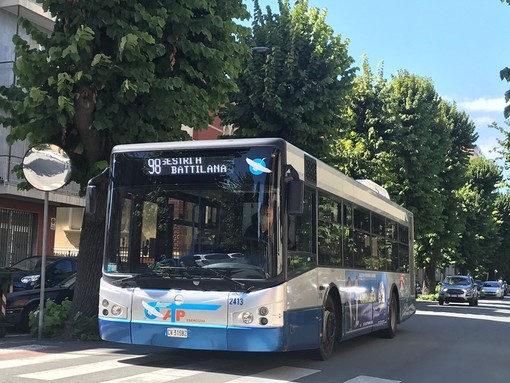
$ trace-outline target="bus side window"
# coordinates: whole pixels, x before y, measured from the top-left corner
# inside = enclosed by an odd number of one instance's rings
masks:
[[[342,266],[342,238],[341,215],[341,204],[324,195],[319,195],[318,212],[318,262],[320,265],[331,266]]]
[[[352,205],[343,204],[342,235],[342,242],[343,264],[344,267],[352,268],[354,265],[354,258],[355,250],[353,228],[353,210]]]
[[[316,219],[315,214],[315,191],[305,188],[304,209],[303,214],[298,216],[296,215],[289,216],[289,230],[288,259],[288,267],[289,273],[294,274],[300,273],[310,269],[315,266],[317,262],[316,255],[316,240],[314,220]]]

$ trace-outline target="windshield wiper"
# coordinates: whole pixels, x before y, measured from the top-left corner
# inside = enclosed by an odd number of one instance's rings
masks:
[[[245,283],[240,282],[228,276],[223,274],[212,268],[202,269],[210,271],[218,277],[224,280],[228,281],[232,283],[237,287],[248,293],[249,292],[253,289],[253,285],[247,288],[246,287]]]
[[[162,276],[156,273],[152,272],[148,273],[145,273],[132,275],[122,278],[113,280],[112,283],[114,285],[124,287],[136,287],[136,279],[147,277],[162,277]]]
[[[184,279],[211,279],[211,274],[220,279],[231,282],[237,288],[245,292],[249,292],[253,289],[253,285],[247,288],[245,284],[215,270],[210,268],[206,269],[199,267],[187,267],[172,266],[168,267],[165,267],[165,270],[155,270],[152,272],[132,275],[112,281],[113,285],[124,287],[136,287],[137,285],[136,280],[148,277]]]

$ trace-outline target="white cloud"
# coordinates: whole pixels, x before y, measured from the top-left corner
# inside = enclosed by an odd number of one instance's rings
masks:
[[[481,117],[476,117],[472,118],[472,119],[476,126],[487,126],[495,122],[494,118],[493,118],[486,116],[479,116]]]
[[[495,152],[495,148],[499,148],[500,146],[498,142],[497,143],[497,138],[492,136],[493,137],[480,138],[476,143],[476,144],[481,151],[484,156],[489,159],[494,159],[499,156],[499,154]]]
[[[503,96],[500,98],[479,98],[475,100],[457,102],[457,105],[461,108],[467,111],[484,112],[500,112],[502,113],[504,109],[506,104]]]

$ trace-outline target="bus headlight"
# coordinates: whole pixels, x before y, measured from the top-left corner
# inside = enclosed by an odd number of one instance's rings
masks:
[[[259,308],[259,315],[262,316],[267,316],[269,312],[269,309],[267,307],[263,306]]]
[[[241,320],[246,324],[251,324],[253,321],[254,317],[252,313],[250,312],[243,312],[241,315]]]
[[[119,316],[122,312],[122,307],[116,304],[114,304],[111,309],[111,314],[115,316]]]
[[[109,300],[105,298],[100,301],[100,311],[104,317],[113,316],[119,318],[127,318],[127,309],[126,307],[114,302],[109,301]]]

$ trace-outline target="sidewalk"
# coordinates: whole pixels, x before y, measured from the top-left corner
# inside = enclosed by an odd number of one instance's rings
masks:
[[[49,346],[61,346],[65,345],[67,347],[82,349],[86,348],[103,347],[109,342],[100,341],[90,341],[70,340],[57,337],[55,338],[43,338],[39,340],[37,336],[34,336],[28,333],[7,332],[7,334],[4,338],[0,338],[0,349],[20,347],[32,345]]]

